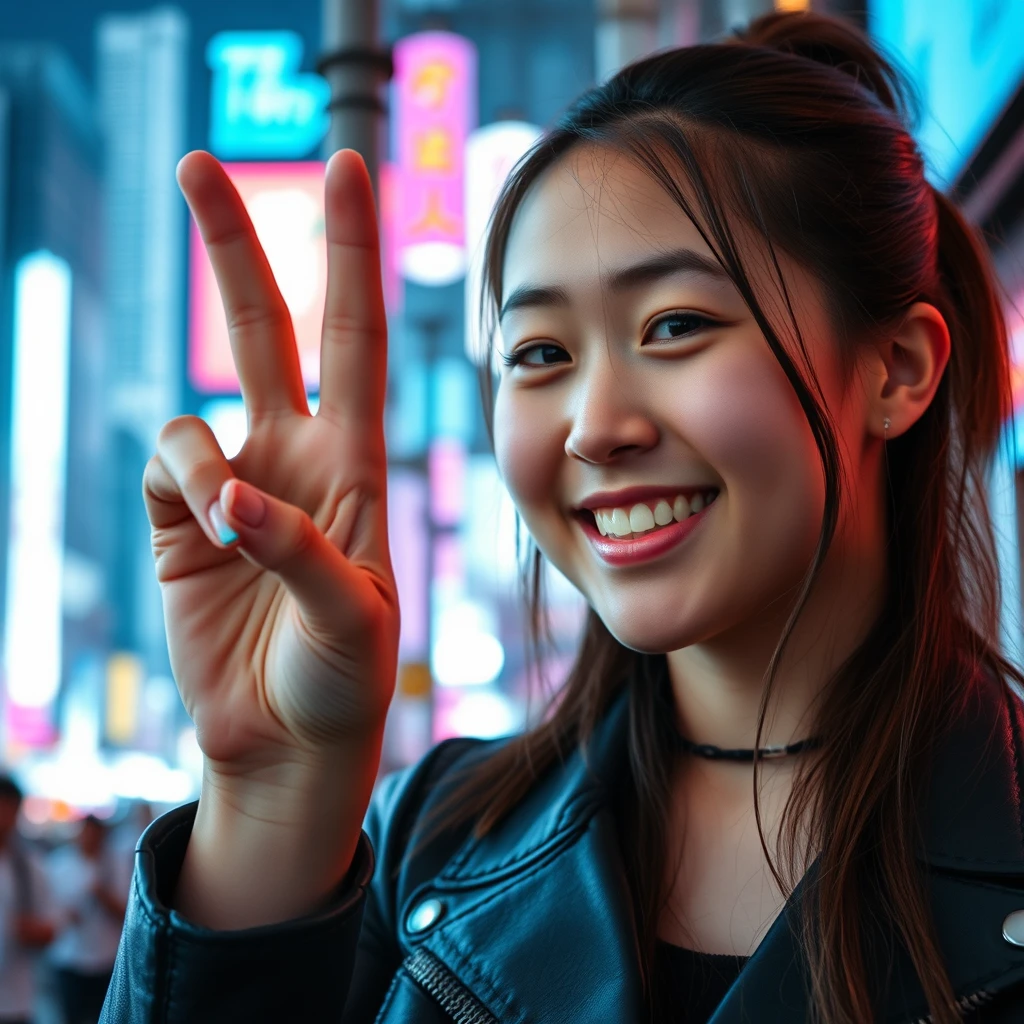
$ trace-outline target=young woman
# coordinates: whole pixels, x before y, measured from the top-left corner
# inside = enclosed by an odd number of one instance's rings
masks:
[[[516,169],[495,214],[487,253],[499,379],[489,407],[498,466],[536,546],[529,573],[532,622],[541,630],[540,561],[546,557],[580,589],[590,608],[576,664],[544,724],[505,742],[451,741],[371,794],[396,667],[399,617],[385,525],[385,331],[371,190],[358,157],[346,151],[330,160],[326,188],[329,271],[319,414],[309,416],[287,313],[238,197],[211,156],[190,154],[178,174],[218,274],[250,425],[244,450],[228,461],[201,420],[183,416],[165,427],[144,481],[174,671],[206,759],[201,800],[157,820],[144,837],[105,1021],[583,1022],[1024,1021],[1024,717],[997,643],[997,577],[985,497],[986,472],[1009,407],[1006,337],[984,248],[953,206],[925,180],[897,75],[854,28],[817,16],[778,15],[757,21],[738,40],[656,54],[587,93]]]

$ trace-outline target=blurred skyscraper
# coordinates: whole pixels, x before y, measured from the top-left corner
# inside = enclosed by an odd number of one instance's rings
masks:
[[[103,567],[109,538],[105,516],[104,347],[101,265],[101,137],[91,97],[64,53],[50,45],[13,45],[0,48],[0,485],[0,691],[6,699],[2,729],[7,740],[45,740],[60,683],[76,660],[103,649],[105,632]]]
[[[116,496],[111,508],[116,520],[110,582],[115,603],[114,642],[119,649],[140,654],[139,677],[168,671],[159,589],[153,575],[148,524],[140,496],[140,480],[162,424],[180,412],[184,360],[185,211],[173,172],[186,148],[188,19],[178,9],[165,7],[148,12],[103,17],[97,29],[97,72],[100,114],[106,140],[105,173],[107,307],[109,317],[111,458]]]

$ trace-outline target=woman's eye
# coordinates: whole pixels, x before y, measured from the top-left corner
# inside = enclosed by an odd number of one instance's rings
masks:
[[[525,346],[510,353],[502,355],[502,359],[506,366],[511,367],[522,365],[537,367],[555,365],[558,360],[557,356],[567,356],[566,352],[560,347],[555,344],[541,344]]]
[[[716,322],[702,315],[691,313],[672,313],[658,319],[651,324],[646,336],[646,340],[657,341],[668,341],[689,336],[707,327],[714,326]]]

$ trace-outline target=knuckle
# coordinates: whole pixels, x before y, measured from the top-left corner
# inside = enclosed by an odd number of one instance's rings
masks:
[[[158,453],[182,438],[195,434],[197,430],[205,427],[205,422],[196,416],[187,414],[175,417],[164,424],[159,431],[157,438],[157,445]]]
[[[211,458],[198,458],[192,462],[185,468],[180,482],[183,490],[191,494],[196,494],[210,490],[215,494],[219,488],[220,482],[225,475],[224,468],[219,460]]]
[[[293,558],[314,554],[318,547],[322,536],[312,519],[305,511],[297,510],[291,541],[289,556]]]
[[[275,303],[267,306],[253,305],[245,305],[230,310],[228,314],[228,329],[230,333],[258,328],[262,328],[275,332],[291,329],[292,323],[290,315],[288,311]]]
[[[336,341],[355,339],[374,341],[384,341],[387,335],[386,327],[368,322],[355,316],[339,312],[324,314],[323,329],[325,335]]]
[[[163,463],[158,454],[153,454],[144,466],[142,477],[144,489],[152,489],[152,485],[159,480],[166,478],[167,474]]]

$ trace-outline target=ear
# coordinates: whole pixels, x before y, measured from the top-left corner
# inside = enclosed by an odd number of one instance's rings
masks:
[[[950,350],[950,336],[946,322],[938,309],[929,303],[917,302],[908,309],[899,327],[875,346],[869,358],[871,363],[871,393],[869,397],[867,431],[869,435],[890,439],[901,435],[916,423],[930,405],[949,360]],[[886,418],[890,421],[887,431],[884,425]]]

